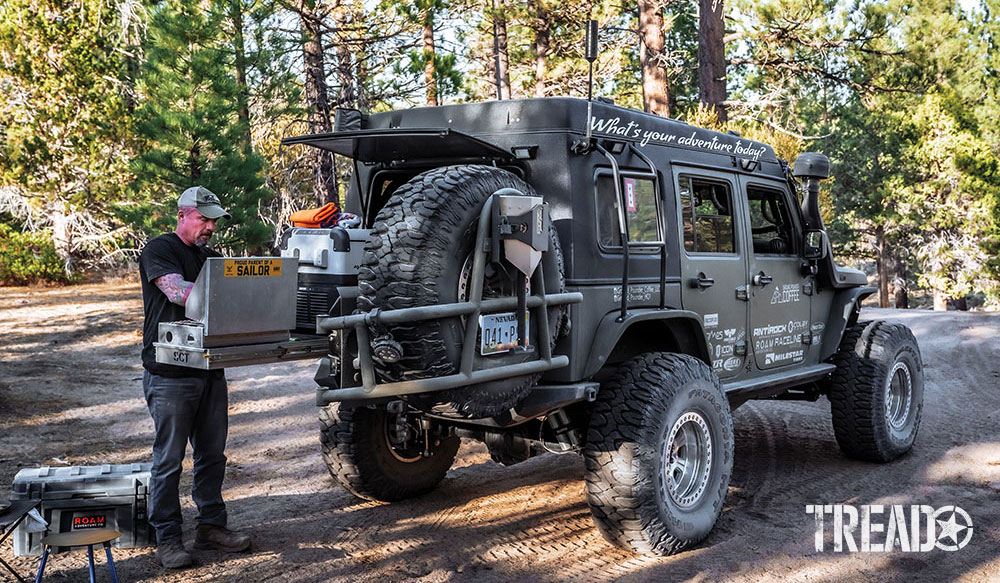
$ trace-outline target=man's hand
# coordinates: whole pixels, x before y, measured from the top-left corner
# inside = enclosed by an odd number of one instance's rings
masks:
[[[175,273],[160,276],[154,280],[155,285],[164,293],[170,302],[182,306],[184,306],[194,284],[183,279],[182,275]]]

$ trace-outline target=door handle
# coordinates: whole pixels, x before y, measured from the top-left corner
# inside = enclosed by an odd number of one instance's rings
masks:
[[[773,282],[773,277],[766,275],[763,271],[753,276],[752,280],[753,284],[759,286],[764,287]]]
[[[697,277],[691,279],[690,283],[692,288],[705,289],[714,285],[716,281],[712,278],[708,277],[703,273],[699,273]]]

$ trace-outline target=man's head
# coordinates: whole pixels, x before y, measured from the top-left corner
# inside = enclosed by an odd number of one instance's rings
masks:
[[[185,190],[178,200],[178,221],[176,233],[186,244],[202,247],[208,243],[214,232],[217,220],[222,217],[230,218],[230,214],[222,208],[219,198],[205,187],[197,186]]]

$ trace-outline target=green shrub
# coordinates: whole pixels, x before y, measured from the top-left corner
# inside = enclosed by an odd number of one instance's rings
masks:
[[[56,251],[49,232],[25,233],[21,232],[4,223],[0,223],[0,285],[25,285],[42,281],[67,283],[72,280],[65,272],[63,263]]]

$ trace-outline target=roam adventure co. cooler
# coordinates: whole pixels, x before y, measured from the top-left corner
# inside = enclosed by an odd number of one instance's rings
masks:
[[[29,533],[23,523],[14,535],[14,552],[17,556],[42,554],[40,540],[48,534],[103,528],[121,531],[121,537],[111,544],[117,548],[129,548],[146,546],[154,543],[147,516],[147,497],[152,464],[147,463],[117,465],[27,468],[21,470],[15,475],[11,500],[32,499],[41,501],[40,512],[49,525],[47,532]]]

